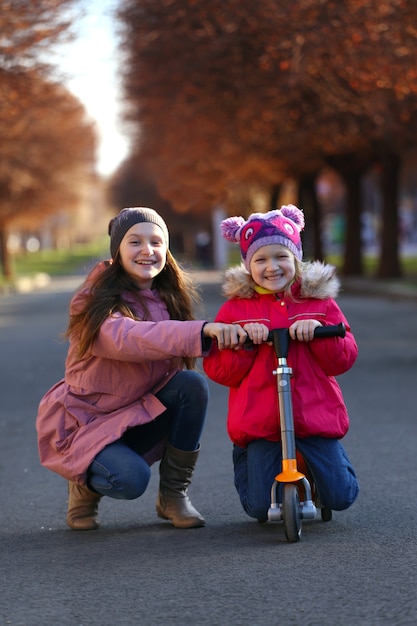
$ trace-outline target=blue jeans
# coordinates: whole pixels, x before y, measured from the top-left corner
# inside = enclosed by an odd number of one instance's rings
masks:
[[[357,498],[359,488],[355,473],[344,448],[339,440],[319,437],[311,437],[303,439],[296,439],[296,447],[304,458],[314,480],[318,496],[323,506],[336,510],[342,510],[348,508]],[[265,440],[252,441],[245,449],[235,445],[233,451],[234,475],[235,486],[238,492],[243,508],[248,515],[261,521],[266,521],[271,498],[271,489],[275,476],[281,471],[282,455],[281,442],[272,442]]]
[[[117,441],[105,447],[95,458],[88,469],[87,484],[94,492],[117,499],[134,499],[140,497],[145,491],[150,480],[151,472],[149,465],[141,456],[162,440],[166,440],[175,448],[185,451],[197,450],[206,417],[208,401],[208,387],[206,379],[195,370],[185,370],[177,373],[155,396],[167,407],[166,411],[149,423],[131,428]]]

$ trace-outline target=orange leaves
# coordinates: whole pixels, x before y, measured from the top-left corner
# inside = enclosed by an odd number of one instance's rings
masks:
[[[17,3],[13,0],[3,0],[1,4],[0,29],[2,36],[0,40],[0,66],[4,69],[21,65],[34,64],[35,60],[39,65],[39,55],[48,47],[59,41],[65,40],[69,35],[70,18],[72,5],[76,5],[76,0],[38,0],[34,2],[30,0],[21,0]]]
[[[357,31],[353,32],[351,36],[351,40],[354,45],[358,45],[362,43],[363,39],[363,37],[362,33],[361,33]]]
[[[9,220],[13,219],[21,212],[38,212],[43,203],[46,206],[50,204],[49,198],[54,197],[54,202],[65,202],[76,195],[76,189],[72,190],[75,178],[71,183],[70,178],[83,168],[90,168],[94,160],[95,136],[90,124],[86,122],[84,109],[76,99],[59,85],[47,82],[35,72],[26,71],[9,76],[2,72],[2,96],[7,95],[7,79],[11,80],[13,94],[17,93],[19,98],[11,97],[11,107],[7,106],[7,98],[2,98],[2,122],[0,126],[2,141],[0,148],[0,166],[2,185],[2,194],[0,198],[0,216]]]
[[[144,155],[164,188],[169,189],[194,172],[204,190],[206,181],[218,180],[216,191],[220,199],[226,195],[228,181],[246,180],[252,176],[278,180],[287,171],[301,173],[312,166],[317,167],[331,153],[369,149],[383,136],[399,150],[409,141],[409,125],[417,116],[417,3],[413,0],[297,0],[228,0],[195,1],[191,0],[124,0],[120,15],[126,35],[123,44],[128,60],[122,69],[125,93],[136,125],[145,129]]]
[[[68,28],[69,9],[75,0],[40,0],[33,2],[26,0],[15,2],[6,0],[2,5],[0,20],[3,35],[0,41],[0,190],[0,222],[3,226],[24,214],[28,220],[32,216],[61,207],[69,206],[79,197],[82,178],[91,175],[95,157],[95,132],[79,101],[61,86],[48,78],[48,69],[40,53],[62,37]]]

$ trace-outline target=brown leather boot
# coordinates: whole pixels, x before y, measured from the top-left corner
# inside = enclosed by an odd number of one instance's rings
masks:
[[[102,496],[91,491],[87,486],[77,484],[69,480],[68,486],[69,498],[68,504],[67,521],[68,526],[75,530],[92,530],[97,529],[99,525],[96,518],[98,510],[98,503]]]
[[[204,526],[205,520],[193,506],[188,496],[188,488],[191,483],[192,476],[199,453],[200,448],[195,451],[190,452],[179,450],[168,444],[167,445],[159,467],[160,475],[160,479],[159,492],[156,504],[156,508],[158,516],[163,519],[169,519],[175,527],[182,528],[188,528]]]

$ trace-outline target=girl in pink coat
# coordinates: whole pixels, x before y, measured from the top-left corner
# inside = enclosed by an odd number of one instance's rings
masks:
[[[239,347],[246,338],[246,332],[238,325],[195,321],[192,314],[192,305],[196,293],[189,279],[170,254],[168,229],[162,217],[151,208],[137,207],[122,210],[109,224],[111,261],[98,264],[71,302],[67,334],[69,345],[64,378],[45,394],[40,403],[37,419],[38,443],[41,464],[69,480],[68,526],[79,531],[98,528],[97,513],[99,500],[103,496],[119,499],[135,499],[143,494],[150,480],[150,465],[160,459],[160,483],[156,506],[158,516],[181,528],[202,526],[206,522],[187,496],[200,447],[199,442],[207,410],[208,392],[206,379],[193,369],[195,359],[209,353],[213,337],[219,350]]]
[[[335,301],[340,286],[332,267],[317,262],[303,263],[300,233],[304,226],[303,212],[291,204],[264,214],[252,214],[246,222],[242,217],[228,218],[221,223],[222,235],[231,242],[239,243],[243,265],[226,271],[224,293],[228,298],[215,317],[217,322],[238,324],[246,331],[255,345],[252,350],[217,350],[216,345],[204,359],[204,370],[211,379],[230,388],[227,424],[228,433],[232,441],[235,485],[246,513],[262,522],[267,520],[271,489],[275,477],[281,470],[282,454],[276,380],[272,373],[277,366],[274,348],[265,341],[271,328],[288,328],[291,338],[288,361],[293,370],[292,390],[296,445],[314,478],[321,504],[330,509],[341,510],[350,506],[357,497],[359,488],[354,471],[340,440],[348,431],[349,419],[340,388],[334,377],[347,371],[357,359],[357,346],[346,319]],[[344,321],[347,329],[346,338],[329,338],[312,341],[316,326],[337,324]]]

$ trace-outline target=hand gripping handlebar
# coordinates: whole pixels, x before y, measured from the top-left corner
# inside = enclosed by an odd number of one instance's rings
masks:
[[[278,329],[274,329],[269,332],[268,341],[272,341],[276,354],[278,358],[287,358],[290,340],[290,337],[288,328]],[[317,338],[344,337],[346,333],[346,328],[343,322],[336,325],[322,326],[316,327],[314,331],[314,337]]]
[[[290,340],[290,337],[288,328],[277,328],[269,331],[267,342],[272,342],[274,346],[275,351],[278,358],[287,358]],[[315,338],[345,337],[346,331],[345,324],[342,322],[336,325],[320,326],[315,328],[314,333]],[[252,342],[249,339],[245,344],[248,348],[252,346]]]

